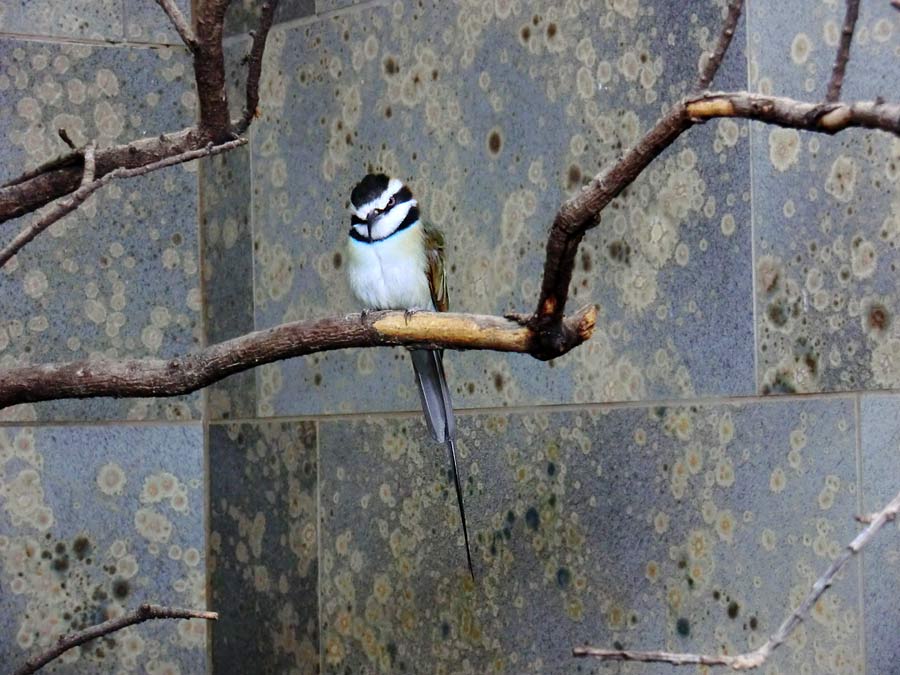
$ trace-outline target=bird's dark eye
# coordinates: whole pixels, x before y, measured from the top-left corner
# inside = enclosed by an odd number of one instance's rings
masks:
[[[388,210],[392,208],[394,206],[395,202],[395,198],[393,195],[388,201],[384,210]]]

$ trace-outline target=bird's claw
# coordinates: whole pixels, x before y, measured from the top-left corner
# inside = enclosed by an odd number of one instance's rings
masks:
[[[368,317],[369,313],[370,315],[371,310],[367,308],[365,308],[361,310],[360,317],[360,323],[362,324],[366,324]]]
[[[414,314],[418,312],[420,310],[412,309],[408,309],[404,310],[404,316],[405,324],[408,325],[410,320]]]

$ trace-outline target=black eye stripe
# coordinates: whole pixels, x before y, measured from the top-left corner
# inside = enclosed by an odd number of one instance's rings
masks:
[[[354,225],[364,225],[365,223],[366,222],[354,214],[352,214],[351,217],[351,224]]]

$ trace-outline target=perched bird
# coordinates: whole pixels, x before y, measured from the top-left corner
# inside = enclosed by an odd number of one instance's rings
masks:
[[[448,311],[449,304],[443,256],[444,242],[441,233],[420,221],[418,205],[410,189],[399,180],[382,174],[368,174],[353,188],[350,199],[351,225],[349,232],[347,266],[351,289],[366,309],[390,309]],[[409,350],[428,428],[435,441],[446,444],[452,469],[470,573],[474,577],[455,448],[455,417],[442,363],[443,352],[432,350]]]

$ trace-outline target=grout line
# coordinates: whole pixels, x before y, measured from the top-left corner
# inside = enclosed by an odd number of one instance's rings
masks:
[[[315,421],[316,445],[316,532],[317,544],[316,556],[317,570],[317,587],[316,591],[317,605],[316,609],[318,632],[318,639],[319,673],[326,672],[324,661],[324,647],[322,617],[322,573],[323,569],[322,560],[322,531],[321,484],[321,443],[320,439],[321,429],[319,421]]]
[[[204,596],[205,605],[207,609],[211,608],[212,594],[212,582],[211,548],[210,546],[212,530],[212,504],[211,465],[209,448],[210,444],[210,429],[209,420],[205,417],[203,428],[203,460],[204,468],[203,473],[204,495],[203,516],[205,573]],[[213,626],[214,622],[206,622],[206,673],[213,673]]]
[[[491,407],[456,408],[455,413],[464,416],[473,416],[483,414],[520,414],[542,412],[573,412],[640,409],[658,407],[669,407],[680,408],[694,406],[736,405],[766,405],[790,402],[845,400],[852,400],[855,392],[823,392],[811,394],[789,394],[773,396],[716,397],[687,399],[664,399],[633,401],[579,403],[560,403]],[[268,420],[278,420],[286,422],[299,421],[334,421],[367,419],[376,416],[380,418],[404,418],[421,415],[421,409],[383,411],[377,410],[348,413],[317,413],[221,419],[210,420],[210,424],[221,425],[238,424]]]
[[[750,199],[749,203],[750,215],[750,239],[751,289],[750,293],[752,321],[753,343],[753,375],[754,379],[753,390],[760,393],[759,332],[757,300],[757,279],[756,266],[757,258],[755,217],[756,219],[754,177],[754,157],[753,126],[751,120],[744,120],[748,133],[748,154]],[[751,28],[749,7],[746,7],[743,13],[745,25],[745,33],[746,89],[750,92],[751,42]]]
[[[865,591],[865,579],[863,570],[866,551],[864,550],[859,553],[857,564],[858,588],[858,613],[860,652],[863,668],[862,675],[866,675],[867,663],[865,629],[865,607],[864,603]],[[856,437],[857,502],[856,507],[858,514],[864,514],[863,489],[862,448],[862,431],[861,394],[857,393],[855,397]]]
[[[251,265],[250,288],[251,330],[256,331],[257,322],[256,301],[256,229],[256,201],[254,197],[254,170],[255,166],[253,149],[255,140],[257,124],[250,124],[247,147],[248,159],[248,174],[249,210],[248,214],[249,240],[249,253]],[[254,368],[252,374],[253,396],[252,403],[255,414],[259,417],[260,389],[260,368]],[[262,86],[262,77],[259,85]]]
[[[0,40],[15,40],[31,42],[46,43],[53,45],[64,44],[100,47],[135,48],[152,49],[173,49],[180,50],[187,54],[189,50],[181,43],[161,43],[138,40],[91,38],[75,38],[67,36],[52,36],[6,31],[0,31]]]
[[[203,424],[203,419],[167,420],[158,419],[144,420],[133,420],[122,418],[113,418],[109,419],[87,420],[40,420],[36,421],[22,420],[8,420],[0,421],[0,428],[19,428],[23,427],[34,428],[73,427],[155,427],[188,426],[199,426]]]

